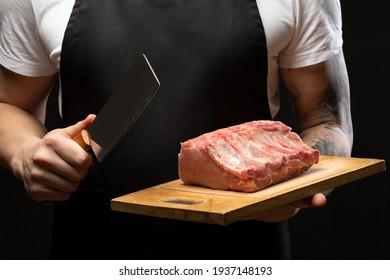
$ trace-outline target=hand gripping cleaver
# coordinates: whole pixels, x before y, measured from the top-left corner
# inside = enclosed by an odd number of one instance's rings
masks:
[[[81,131],[74,139],[86,152],[91,147],[99,162],[102,162],[109,153],[122,138],[135,122],[150,102],[160,86],[160,83],[145,55],[141,54],[130,69],[125,75],[113,93],[97,115],[94,121],[88,129]]]

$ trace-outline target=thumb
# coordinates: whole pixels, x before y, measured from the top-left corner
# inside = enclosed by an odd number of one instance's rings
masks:
[[[314,195],[311,202],[312,202],[312,207],[321,207],[325,205],[327,201],[327,199],[325,195],[321,193],[319,193]]]
[[[84,120],[80,121],[73,125],[67,127],[63,130],[70,138],[74,138],[77,135],[83,130],[88,128],[93,122],[96,117],[97,116],[93,114],[89,114]]]
[[[318,193],[313,195],[299,200],[294,202],[290,203],[291,206],[302,209],[303,208],[312,208],[321,207],[325,205],[326,203],[326,196],[321,193]]]
[[[300,201],[304,204],[299,207],[300,208],[305,208],[309,207],[313,208],[320,207],[324,206],[326,204],[327,200],[325,195],[321,193],[318,193],[306,198]]]

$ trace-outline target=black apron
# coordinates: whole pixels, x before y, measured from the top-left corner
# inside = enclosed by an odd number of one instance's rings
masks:
[[[180,142],[212,130],[252,120],[271,119],[267,99],[267,52],[264,32],[256,1],[216,0],[81,0],[76,2],[65,35],[62,50],[60,70],[64,121],[67,126],[84,118],[88,113],[97,113],[127,70],[141,53],[146,54],[162,84],[156,96],[128,133],[102,164],[95,163],[87,178],[67,202],[56,204],[53,238],[53,258],[158,259],[277,259],[289,257],[289,244],[287,223],[238,222],[228,226],[211,225],[111,212],[109,208],[110,198],[178,178],[178,168],[177,156],[180,149]]]

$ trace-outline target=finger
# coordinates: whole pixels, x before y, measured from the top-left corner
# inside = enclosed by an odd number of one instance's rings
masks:
[[[287,204],[281,206],[273,208],[269,210],[260,212],[258,213],[254,213],[243,219],[246,220],[252,220],[250,219],[259,220],[265,222],[278,222],[286,220],[294,216],[298,213],[300,209]]]
[[[69,199],[71,192],[64,192],[60,190],[41,185],[38,183],[36,183],[29,188],[27,192],[31,199],[38,202],[49,201],[63,201]]]
[[[75,168],[81,168],[83,169],[88,168],[92,165],[93,161],[91,154],[86,151],[78,144],[75,141],[71,140],[64,145],[59,146],[56,150],[56,152],[61,159],[62,159],[68,164]]]
[[[324,206],[326,203],[326,196],[321,193],[317,193],[317,194],[305,198],[300,200],[295,201],[289,204],[293,207],[300,208],[307,208],[312,207],[310,208],[320,207]]]
[[[64,132],[71,138],[73,139],[75,136],[83,130],[88,128],[92,123],[96,117],[96,115],[92,114],[90,114],[83,120],[73,125],[64,128]]]
[[[31,173],[31,180],[36,184],[46,187],[64,192],[70,193],[76,191],[78,187],[80,182],[87,174],[87,170],[85,170],[83,175],[76,179],[70,179],[57,173],[49,171],[45,168],[36,167]]]
[[[64,177],[63,178],[69,181],[75,182],[79,182],[83,180],[86,176],[88,173],[88,168],[80,167],[76,167],[67,163],[63,160],[59,160],[55,162],[57,163],[52,163],[49,161],[44,162],[40,163],[40,166],[45,169],[48,174],[52,173],[54,175],[59,177],[60,178]]]
[[[78,189],[79,182],[70,182],[52,173],[42,170],[36,166],[29,176],[23,178],[25,188],[29,196],[34,200],[39,202],[47,200],[56,201],[60,201],[68,199],[71,193]]]
[[[34,156],[34,163],[41,167],[46,168],[47,170],[63,176],[75,181],[82,180],[85,176],[86,170],[92,163],[92,157],[80,147],[72,140],[63,135],[59,129],[46,135],[42,140],[42,144],[38,152]]]
[[[311,201],[312,205],[311,207],[321,207],[325,205],[327,201],[327,199],[325,195],[321,193],[318,193],[313,196]]]
[[[92,159],[91,155],[87,153],[87,149],[86,149],[74,140],[81,132],[89,127],[97,116],[93,114],[90,114],[83,120],[73,125],[65,128],[61,131],[66,134],[66,136],[73,140],[72,142],[68,142],[68,147],[64,145],[57,149],[58,155],[66,161],[73,165],[77,167],[81,167],[86,168],[90,167],[92,163]],[[70,154],[68,149],[72,149],[74,151]],[[83,151],[80,150],[81,147]]]
[[[302,208],[315,207],[320,207],[326,205],[326,197],[323,193],[319,193],[312,196],[299,200],[286,204],[276,207],[266,211],[250,214],[242,220],[246,220],[253,219],[258,220],[266,222],[278,222],[286,220],[296,215]]]

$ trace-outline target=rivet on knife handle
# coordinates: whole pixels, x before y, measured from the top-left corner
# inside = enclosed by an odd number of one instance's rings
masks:
[[[83,130],[77,134],[73,139],[75,141],[86,151],[87,151],[90,149],[91,143],[89,132],[87,130]]]

